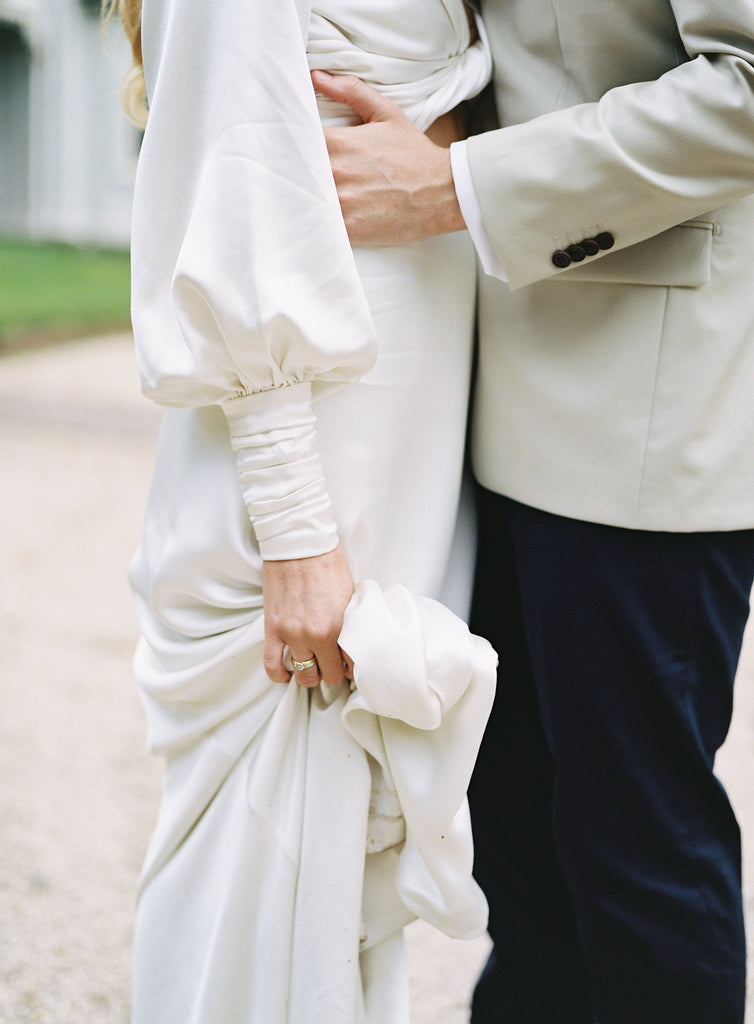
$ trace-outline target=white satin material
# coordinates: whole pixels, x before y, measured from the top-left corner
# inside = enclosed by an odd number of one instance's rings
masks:
[[[374,331],[341,218],[309,73],[303,26],[309,24],[312,66],[348,67],[394,98],[422,128],[483,87],[490,74],[489,49],[483,40],[472,46],[464,5],[458,0],[420,0],[419,5],[344,3],[311,10],[306,0],[227,0],[221,7],[173,0],[144,0],[142,35],[150,114],[141,152],[135,192],[132,240],[132,318],[143,391],[159,403],[182,408],[221,403],[236,439],[251,432],[239,429],[238,399],[249,422],[266,415],[267,398],[259,415],[252,412],[256,394],[312,381],[319,388],[355,380],[369,369],[375,357]],[[274,473],[275,441],[265,454],[261,435],[248,455],[235,443],[250,518],[269,558],[297,558],[329,552],[338,541],[323,485],[315,487],[306,460],[284,461]],[[285,426],[316,459],[316,439],[310,436],[312,411],[299,402],[286,406],[292,417]],[[262,504],[277,507],[274,537],[256,518]],[[259,499],[253,466],[264,462],[268,468]]]
[[[317,449],[315,421],[311,403],[311,386],[307,381],[283,388],[233,400],[224,406],[243,496],[264,559],[287,559],[327,553],[338,544],[337,530]]]
[[[219,407],[166,411],[141,545],[130,570],[142,636],[135,661],[152,749],[167,756],[167,772],[160,816],[145,865],[135,939],[134,1024],[289,1024],[408,1024],[410,1003],[400,927],[418,913],[456,935],[484,928],[483,906],[469,876],[471,847],[463,794],[490,693],[490,656],[448,612],[406,594],[438,596],[452,543],[461,475],[474,317],[475,263],[468,235],[460,233],[396,249],[358,250],[354,255],[380,338],[378,362],[360,382],[318,396],[314,403],[322,469],[346,557],[356,580],[375,579],[386,599],[361,600],[341,639],[357,660],[358,693],[270,684],[263,667],[262,558],[242,499],[227,421]]]
[[[494,694],[496,656],[490,646],[441,605],[395,586],[384,593],[373,580],[360,585],[347,612],[341,642],[359,666],[354,693],[345,686],[309,691],[277,685],[202,746],[200,756],[178,754],[171,763],[165,790],[172,814],[164,812],[145,864],[136,938],[137,987],[133,1019],[170,1024],[210,1020],[219,1024],[348,1024],[409,1021],[400,929],[416,915],[456,937],[473,937],[485,931],[487,904],[471,874],[473,854],[465,793]],[[398,797],[406,839],[368,853],[369,815],[375,770]]]
[[[130,569],[141,633],[135,663],[152,749],[167,757],[163,802],[143,873],[135,933],[134,1024],[409,1024],[409,1005],[401,926],[418,913],[457,935],[484,929],[484,901],[471,878],[471,840],[464,791],[491,699],[493,655],[444,610],[409,596],[439,594],[451,548],[461,479],[474,317],[474,251],[465,232],[395,249],[350,251],[337,204],[303,43],[311,12],[305,0],[227,0],[213,6],[193,0],[144,0],[143,33],[150,116],[139,168],[134,211],[133,317],[143,388],[166,409],[141,544]],[[262,558],[318,554],[338,536],[356,580],[372,579],[352,607],[344,639],[353,648],[359,689],[309,690],[269,683],[263,664]],[[404,39],[406,11],[374,9],[374,39]],[[377,622],[392,668],[375,651]],[[451,6],[437,0],[435,13],[445,26]]]
[[[339,643],[355,663],[355,690],[343,709],[343,722],[350,733],[378,764],[396,795],[404,819],[406,835],[395,868],[395,900],[451,937],[468,938],[481,934],[487,926],[487,904],[472,875],[473,851],[466,792],[494,695],[497,658],[488,642],[471,634],[464,623],[438,602],[416,597],[400,585],[383,592],[374,581],[361,582],[347,612]],[[364,893],[367,943],[370,939],[369,890]]]
[[[306,0],[224,0],[219,6],[181,0],[143,0],[142,34],[149,117],[140,155],[134,198],[132,307],[137,352],[145,393],[164,405],[196,407],[305,380],[351,381],[367,371],[375,357],[373,329],[341,217],[307,64],[305,40],[310,8]]]
[[[313,5],[307,49],[310,68],[355,75],[397,103],[420,130],[424,131],[440,116],[481,91],[490,79],[491,59],[482,21],[477,20],[479,39],[472,45],[467,10],[462,0],[413,0],[409,5],[401,0],[362,0],[358,3],[341,0],[335,3]],[[353,112],[345,106],[318,95],[318,105],[323,118],[353,117]]]

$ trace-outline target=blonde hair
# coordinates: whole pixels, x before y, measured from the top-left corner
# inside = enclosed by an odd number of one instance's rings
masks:
[[[148,112],[141,43],[141,26],[142,0],[102,0],[102,18],[106,26],[116,13],[131,46],[133,58],[133,63],[124,79],[121,97],[123,106],[129,119],[140,128],[145,126]]]

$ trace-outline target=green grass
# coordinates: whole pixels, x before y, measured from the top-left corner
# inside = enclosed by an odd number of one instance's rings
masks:
[[[14,239],[0,238],[0,348],[12,348],[17,343],[47,338],[64,337],[106,329],[125,327],[129,321],[129,256],[126,252],[83,248],[59,244],[40,244]]]

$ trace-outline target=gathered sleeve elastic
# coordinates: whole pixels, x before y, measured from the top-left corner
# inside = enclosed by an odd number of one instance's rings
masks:
[[[371,367],[375,356],[373,329],[340,213],[308,69],[305,44],[310,6],[302,0],[144,0],[142,31],[149,114],[136,180],[132,241],[132,316],[143,391],[158,403],[186,408],[218,403],[226,413],[246,503],[253,523],[263,517],[264,557],[302,557],[330,550],[338,542],[318,461],[311,405],[312,387],[354,380]]]

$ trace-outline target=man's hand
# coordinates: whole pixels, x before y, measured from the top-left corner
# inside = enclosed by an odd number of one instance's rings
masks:
[[[316,90],[331,99],[347,104],[365,123],[357,126],[325,128],[325,135],[342,212],[351,242],[355,245],[386,245],[403,244],[465,227],[455,193],[448,150],[434,143],[414,127],[398,106],[354,77],[313,71],[312,79]]]
[[[295,679],[299,685],[310,687],[318,685],[320,679],[332,685],[340,683],[345,675],[343,656],[338,645],[345,610],[354,591],[354,583],[341,546],[327,554],[309,558],[263,562],[263,589],[265,620],[264,666],[269,678],[274,682],[289,682],[291,674],[283,663],[284,647],[288,645],[293,661],[305,664],[314,658],[313,666],[295,670]]]

